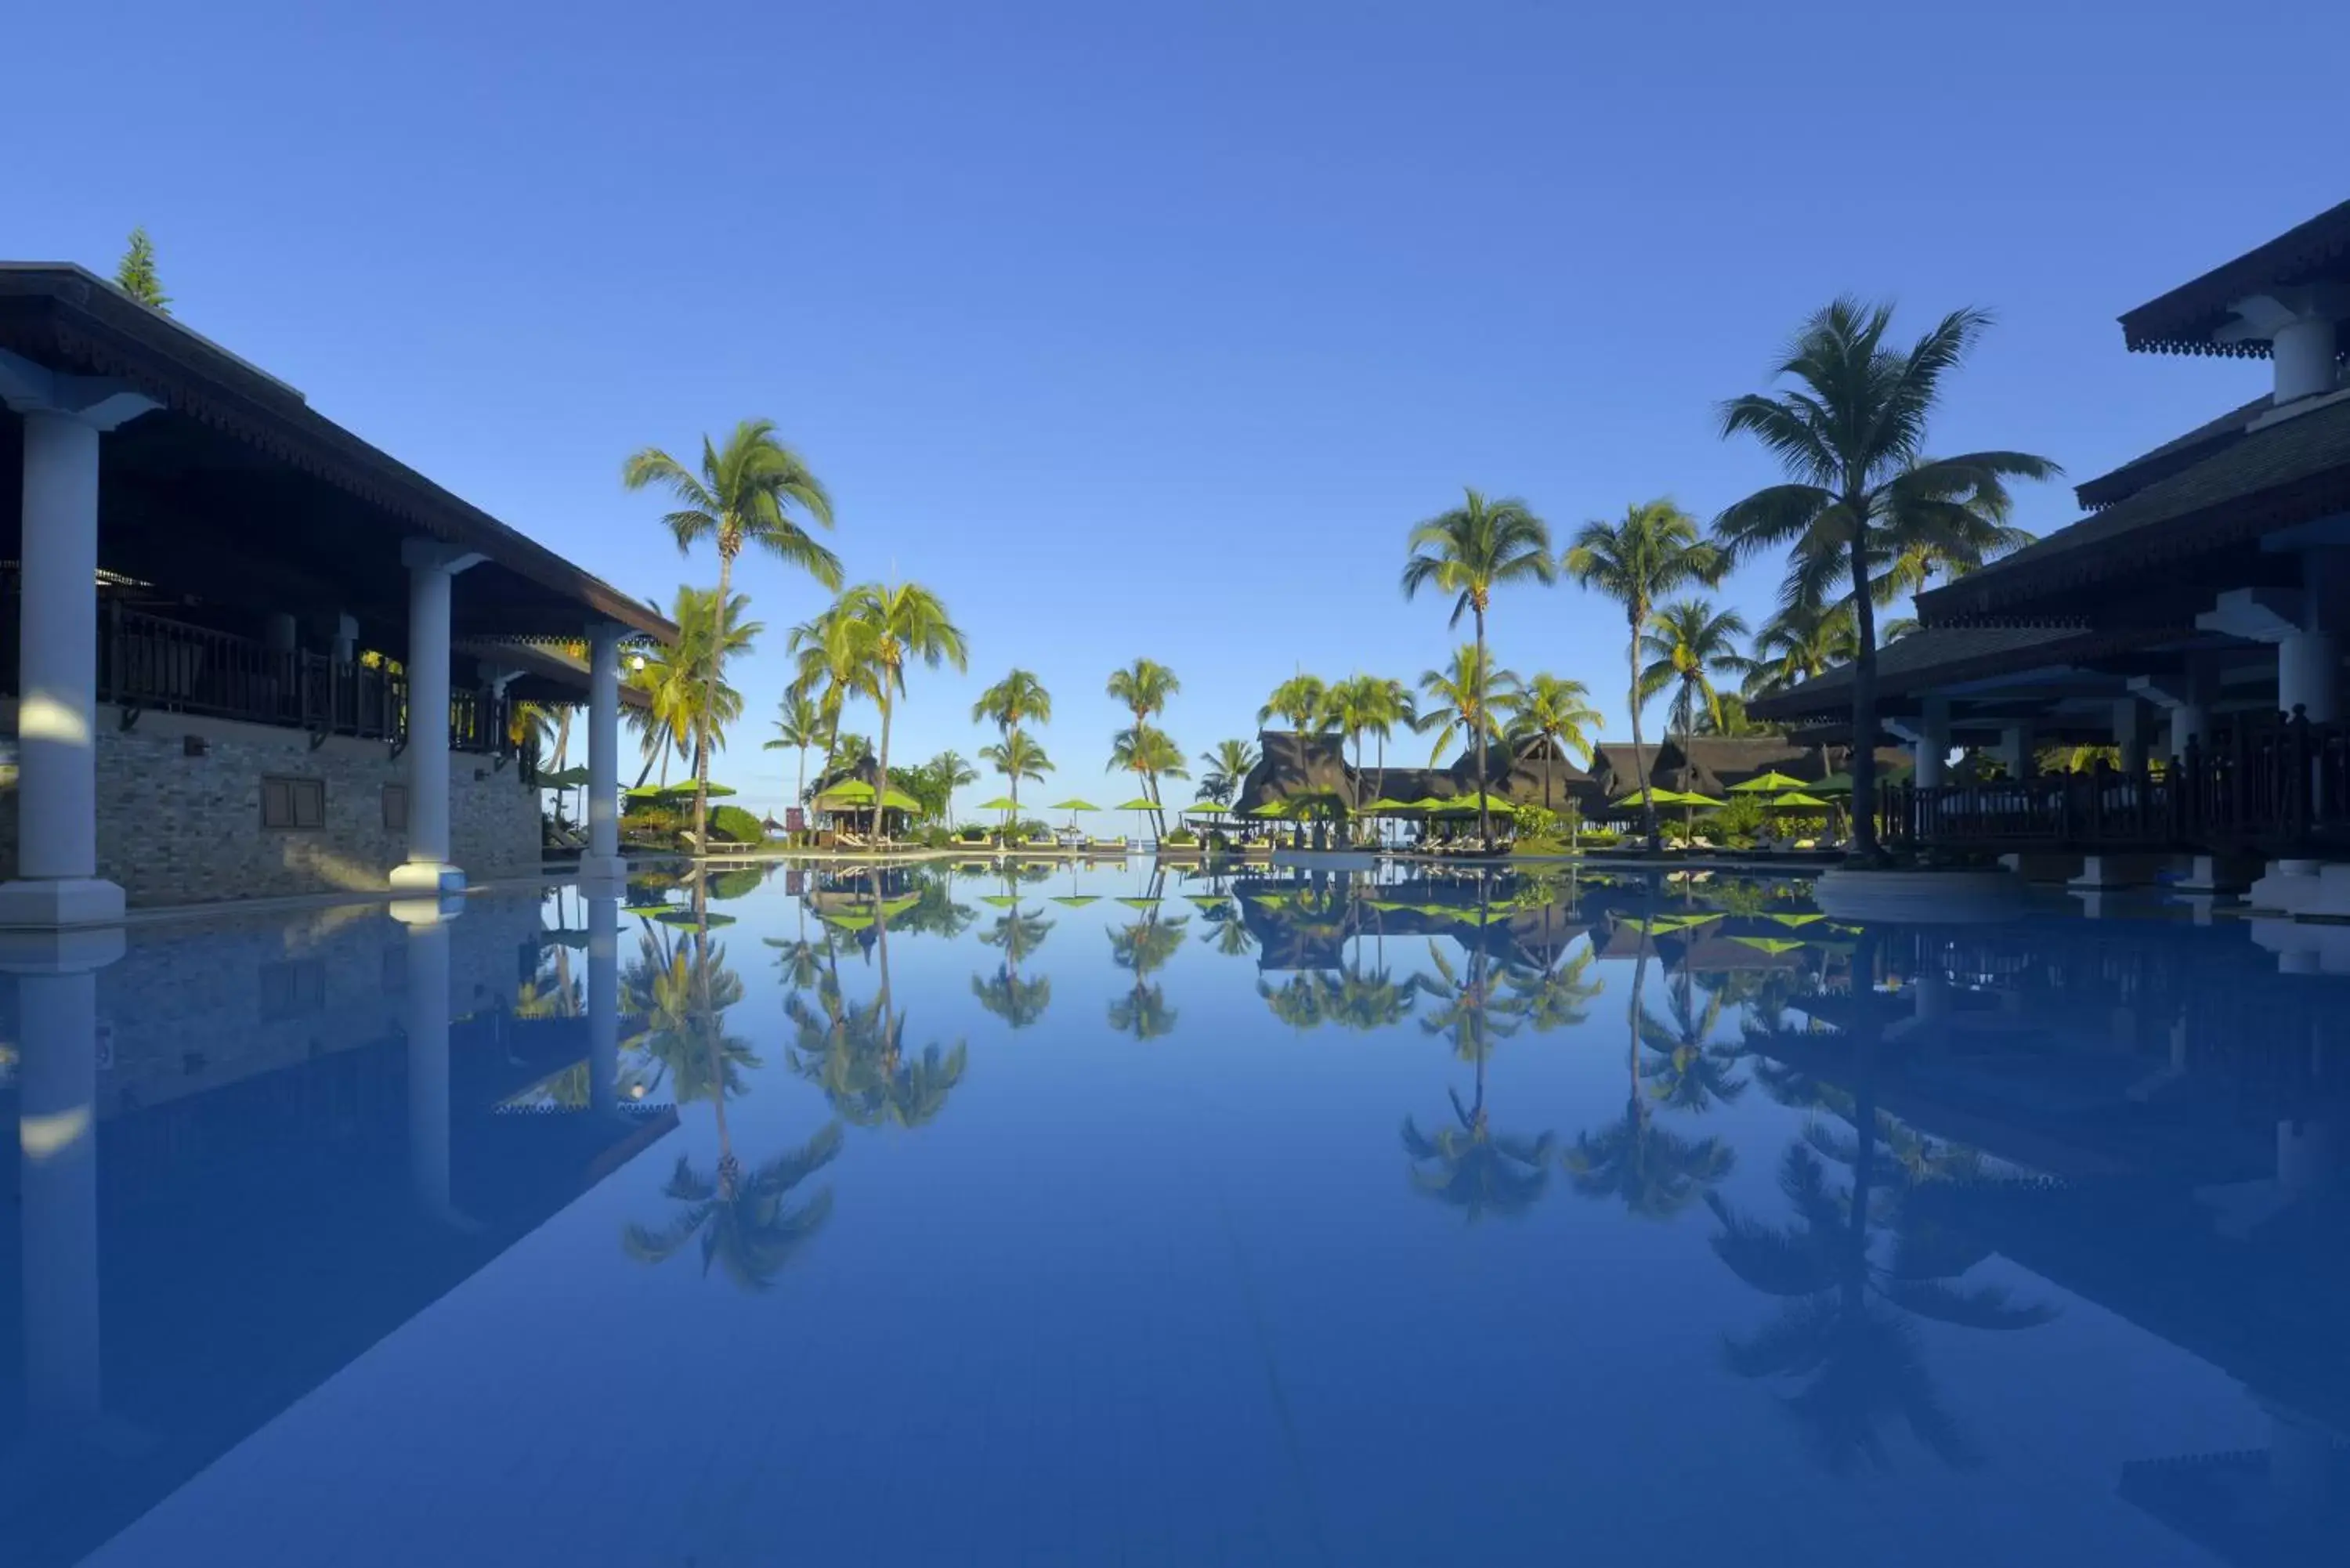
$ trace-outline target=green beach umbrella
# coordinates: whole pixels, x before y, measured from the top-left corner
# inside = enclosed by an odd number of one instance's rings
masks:
[[[1103,809],[1090,802],[1078,797],[1054,804],[1052,809],[1076,812],[1089,812]]]
[[[1002,894],[980,895],[980,901],[998,909],[1013,909],[1017,907],[1019,900],[1016,896]]]
[[[1829,802],[1817,796],[1799,791],[1794,791],[1775,797],[1767,804],[1774,809],[1801,810],[1824,810],[1828,807]]]
[[[1162,900],[1155,898],[1139,897],[1119,897],[1116,901],[1126,907],[1140,910],[1155,909]]]
[[[1148,812],[1158,808],[1158,803],[1138,796],[1111,809],[1121,811],[1130,811]]]
[[[633,787],[623,793],[627,798],[637,800],[656,800],[667,797],[691,798],[694,792],[693,784],[642,785]],[[736,793],[733,788],[712,782],[707,789],[708,798],[718,799],[733,796]]]
[[[1017,803],[1006,796],[999,796],[981,804],[975,808],[983,811],[1010,811],[1017,809]]]
[[[1265,818],[1276,818],[1287,815],[1292,808],[1285,801],[1269,801],[1251,810],[1247,815]]]
[[[1364,813],[1403,811],[1417,809],[1407,803],[1382,796],[1363,805],[1360,810]]]
[[[1804,782],[1773,770],[1730,787],[1730,793],[1753,793],[1774,794],[1804,788]]]
[[[1068,908],[1083,908],[1099,900],[1100,895],[1064,895],[1053,897],[1053,902]]]
[[[1775,957],[1804,949],[1807,943],[1787,939],[1748,936],[1738,936],[1729,939],[1734,942],[1754,949]]]
[[[1826,919],[1825,915],[1814,912],[1789,912],[1785,913],[1773,913],[1767,917],[1775,923],[1793,929],[1799,929]]]
[[[1218,816],[1231,815],[1230,808],[1221,804],[1202,801],[1182,808],[1182,815],[1193,815]]]
[[[1411,804],[1409,809],[1426,812],[1435,812],[1446,809],[1451,803],[1447,800],[1429,794]]]
[[[1726,803],[1697,792],[1674,792],[1673,803],[1692,809],[1721,809]]]
[[[1639,805],[1650,801],[1658,805],[1672,805],[1682,804],[1682,798],[1679,792],[1667,789],[1659,789],[1652,785],[1645,785],[1635,789],[1608,803],[1611,807],[1623,807]]]

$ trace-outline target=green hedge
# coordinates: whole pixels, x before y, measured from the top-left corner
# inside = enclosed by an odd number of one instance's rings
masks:
[[[717,803],[709,808],[709,824],[713,836],[724,838],[738,844],[754,846],[763,842],[764,835],[760,818],[743,807]]]

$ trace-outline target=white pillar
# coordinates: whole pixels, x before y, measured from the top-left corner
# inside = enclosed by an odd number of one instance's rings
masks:
[[[453,897],[396,900],[390,913],[406,928],[407,960],[405,1012],[409,1158],[411,1190],[420,1206],[437,1219],[458,1220],[452,1202],[450,1114],[451,924],[462,910],[462,899]]]
[[[96,719],[99,435],[158,405],[111,382],[55,374],[12,355],[0,352],[0,400],[23,415],[23,443],[16,876],[0,889],[0,925],[52,928],[116,922],[124,911],[122,888],[96,876]]]
[[[348,665],[355,662],[358,625],[356,618],[338,612],[330,620],[332,660],[338,665]]]
[[[2033,732],[2030,724],[2019,723],[2007,726],[2002,732],[2002,739],[1994,753],[2006,766],[2010,779],[2019,781],[2032,777],[2034,771]]]
[[[2137,774],[2146,767],[2148,758],[2148,725],[2143,706],[2136,697],[2123,697],[2115,702],[2112,724],[2121,756],[2121,768],[2125,773]]]
[[[14,943],[0,963],[17,976],[20,1051],[19,1110],[22,1301],[27,1410],[34,1441],[90,1432],[103,1417],[97,1091],[97,970],[120,957],[124,947],[120,930],[72,933],[36,949]]]
[[[2334,321],[2323,315],[2303,316],[2273,329],[2271,339],[2273,376],[2273,403],[2278,406],[2309,396],[2319,395],[2336,389],[2336,332]]]
[[[395,889],[439,892],[463,891],[464,873],[452,863],[449,819],[449,753],[451,628],[452,576],[481,559],[437,541],[410,540],[401,551],[411,579],[409,639],[405,670],[407,683],[408,856],[405,864],[393,869],[389,881]]]
[[[1947,700],[1929,698],[1924,703],[1920,730],[1914,743],[1915,765],[1914,782],[1920,788],[1940,787],[1944,784],[1947,758],[1950,748]]]
[[[2279,710],[2288,715],[2299,707],[2312,722],[2332,722],[2338,715],[2338,649],[2330,631],[2305,629],[2286,635],[2277,645]]]
[[[619,648],[623,628],[608,622],[590,628],[590,692],[588,728],[588,848],[579,867],[581,877],[611,880],[626,874],[618,847]]]
[[[617,1107],[618,1092],[619,971],[618,941],[619,901],[618,896],[591,896],[587,898],[588,916],[587,1001],[589,1030],[590,1107],[598,1112],[609,1112]]]

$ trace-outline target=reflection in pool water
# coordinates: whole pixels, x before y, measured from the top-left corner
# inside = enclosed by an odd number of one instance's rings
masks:
[[[1912,1563],[2308,1563],[2350,1550],[2350,1209],[2343,1193],[2343,982],[2280,973],[2240,923],[2150,903],[1979,926],[1855,925],[1823,916],[1800,883],[1730,877],[1203,876],[984,866],[857,871],[760,867],[601,899],[576,892],[134,929],[124,950],[8,950],[13,1020],[0,1069],[20,1145],[0,1339],[8,1347],[0,1544],[19,1563],[1452,1563],[1562,1546],[1606,1563],[1722,1553],[1773,1563],[1855,1550]]]

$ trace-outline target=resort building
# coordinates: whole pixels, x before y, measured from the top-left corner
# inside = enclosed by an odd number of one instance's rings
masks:
[[[616,873],[619,663],[624,641],[675,637],[660,617],[314,411],[300,392],[74,265],[0,263],[0,926],[53,928],[108,924],[130,904],[165,904],[265,894],[391,888],[438,895],[484,877],[538,870],[543,845],[533,757],[512,722],[516,703],[587,703],[591,835],[583,872]]]
[[[2076,487],[2085,517],[2008,557],[1919,596],[1920,631],[1880,650],[1880,723],[1916,750],[1915,787],[1895,802],[1897,831],[1937,844],[2006,851],[2052,850],[2104,858],[2132,851],[2193,854],[2204,881],[2226,877],[2228,856],[2271,863],[2254,902],[2294,913],[2350,913],[2350,866],[2321,873],[2321,861],[2350,857],[2350,730],[2344,729],[2342,628],[2350,603],[2350,388],[2344,379],[2341,323],[2350,317],[2350,202],[2346,202],[2123,316],[2125,346],[2136,352],[2268,358],[2274,367],[2271,391]],[[1753,702],[1756,717],[1848,727],[1851,671],[1842,669]],[[2035,777],[2035,750],[2052,742],[2114,748],[2117,776]],[[1948,762],[1960,748],[1977,753],[1997,783],[1952,778]]]

